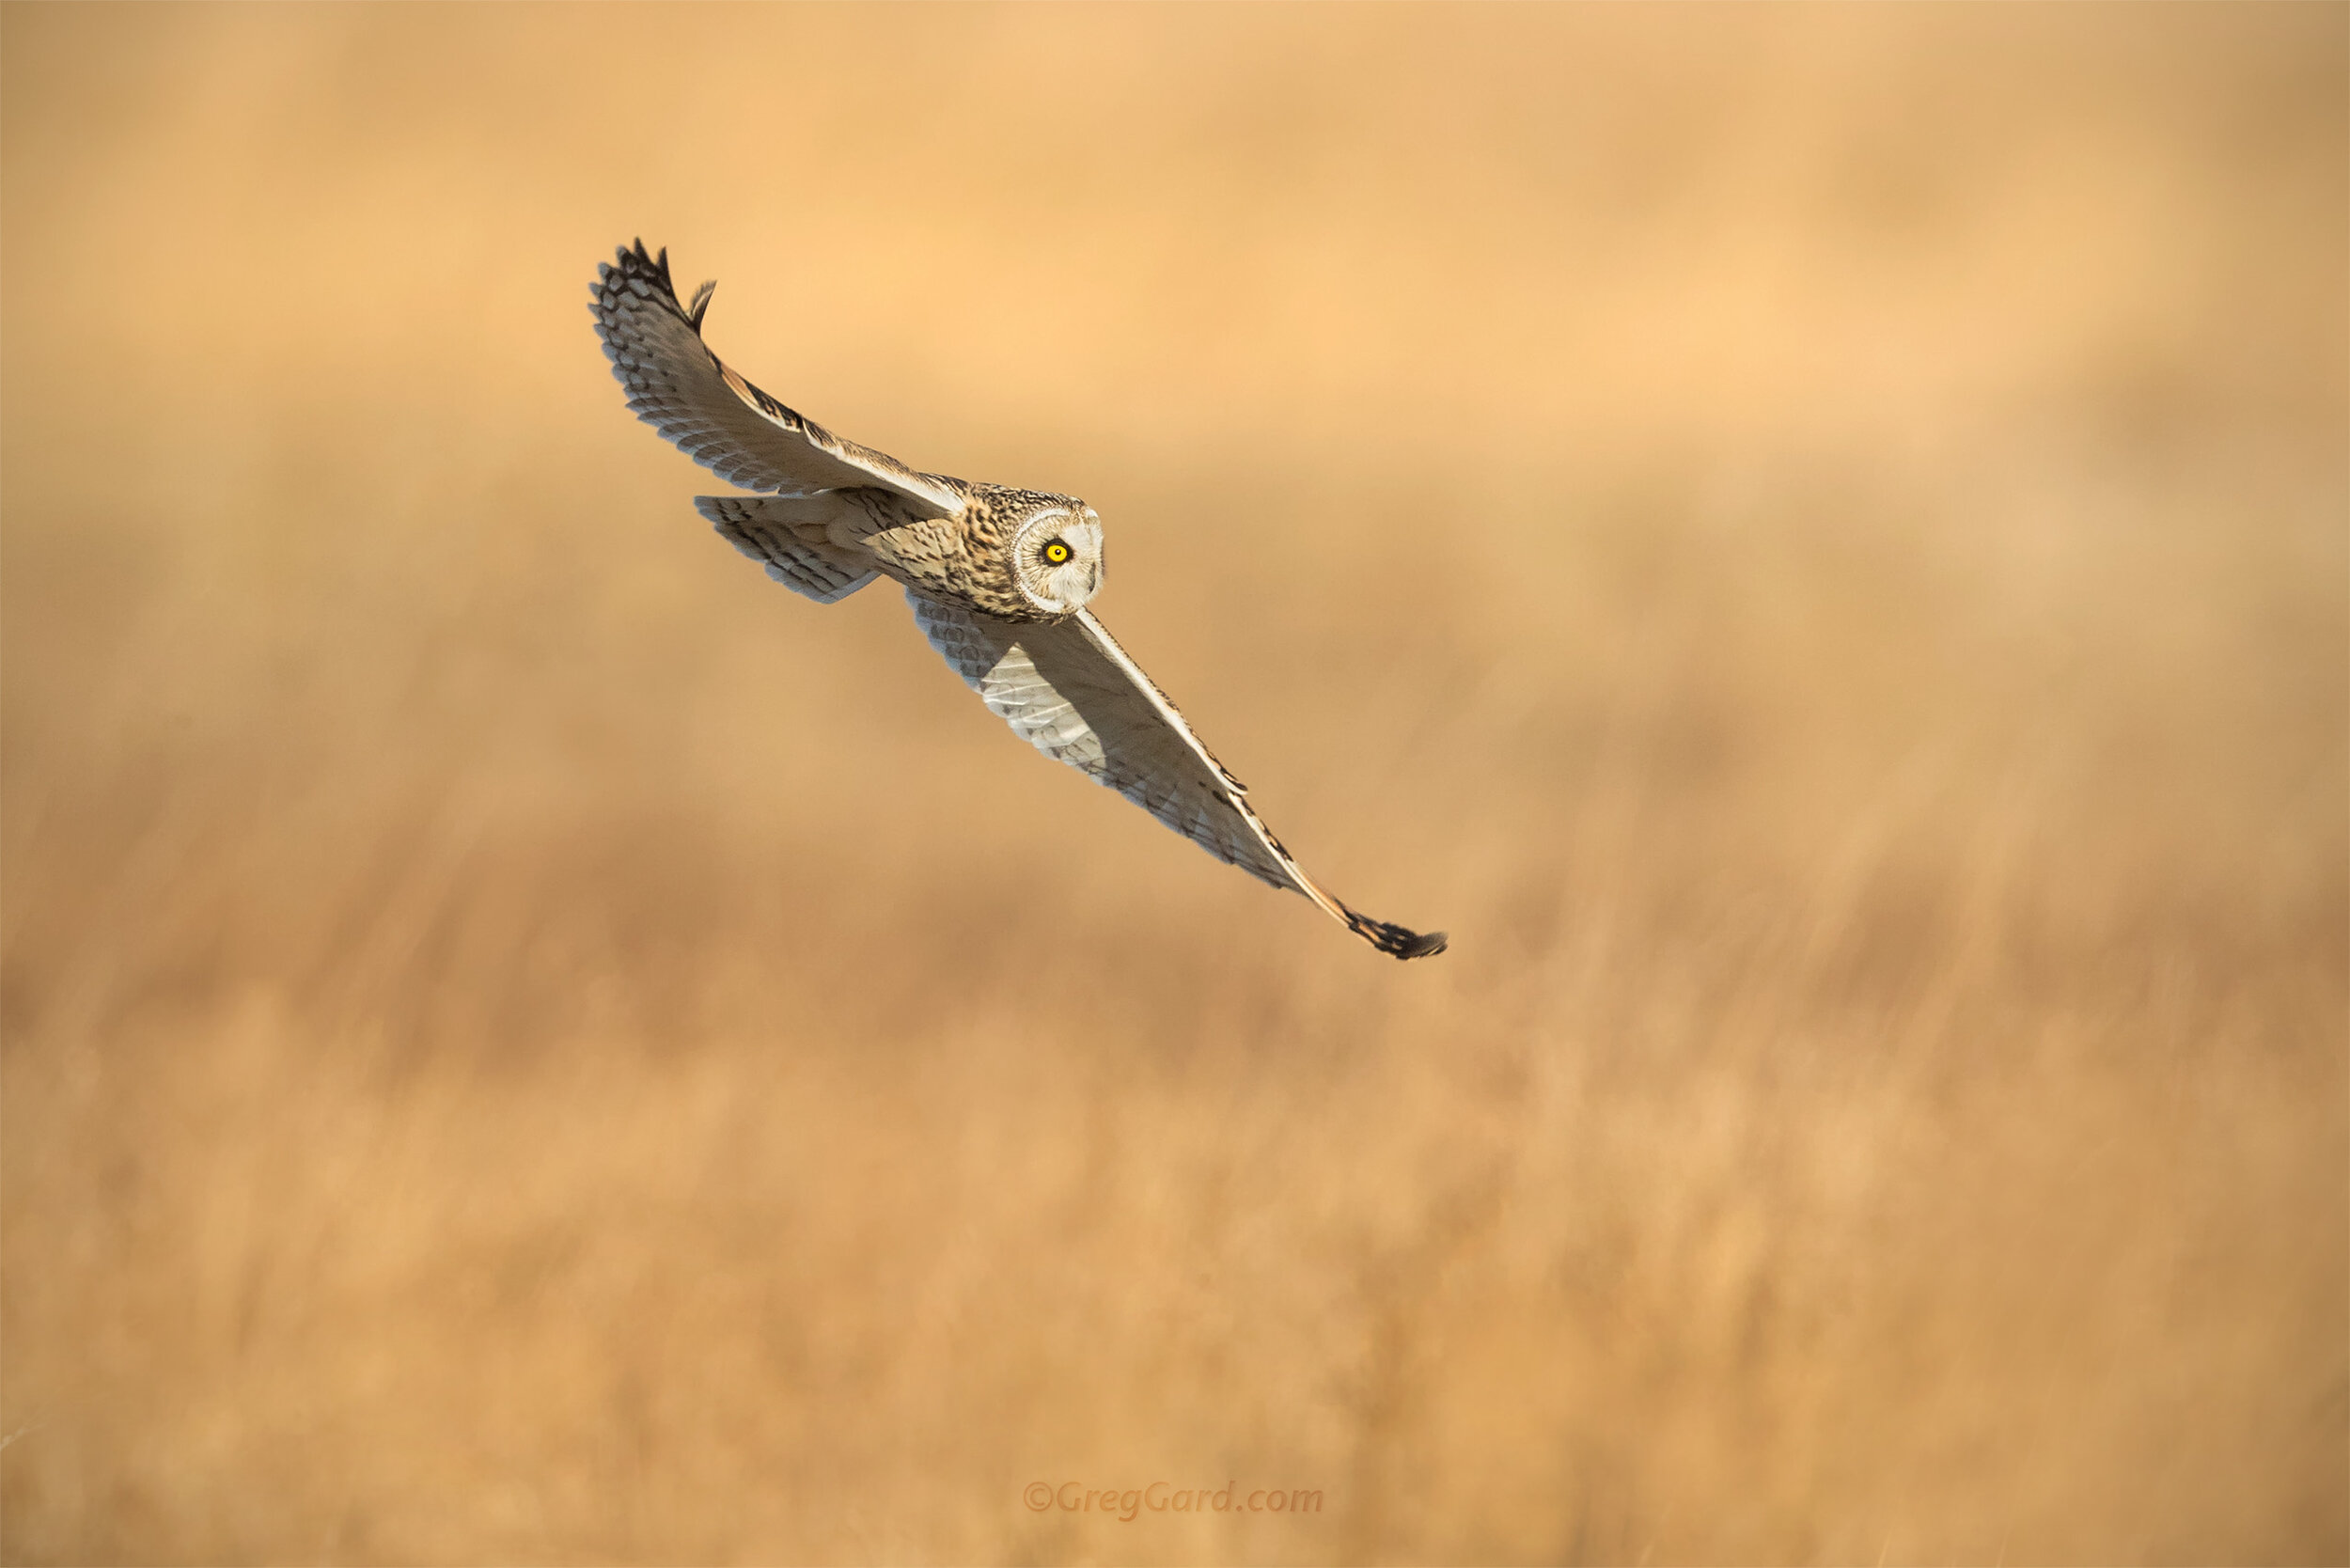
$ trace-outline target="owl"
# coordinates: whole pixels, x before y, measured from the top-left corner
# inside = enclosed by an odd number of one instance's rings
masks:
[[[1087,608],[1104,581],[1104,533],[1098,513],[1078,498],[919,472],[881,452],[837,436],[752,384],[706,348],[700,331],[715,285],[706,282],[683,304],[673,288],[666,252],[650,256],[640,240],[600,267],[590,301],[599,335],[632,410],[693,458],[747,494],[696,497],[697,508],[723,537],[789,588],[822,604],[836,604],[882,576],[901,585],[928,640],[1021,739],[1120,792],[1214,855],[1277,887],[1298,892],[1384,953],[1408,960],[1444,951],[1444,933],[1423,934],[1356,913],[1315,884],[1257,815],[1242,784],[1214,758],[1175,707]]]

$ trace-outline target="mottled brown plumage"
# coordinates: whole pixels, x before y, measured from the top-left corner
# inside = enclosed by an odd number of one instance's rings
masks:
[[[837,603],[881,575],[901,584],[927,636],[995,713],[1037,748],[1114,788],[1215,855],[1275,886],[1302,893],[1383,952],[1408,959],[1444,950],[1445,933],[1421,934],[1356,914],[1315,885],[1257,816],[1241,783],[1220,765],[1174,707],[1085,607],[1102,585],[1103,543],[1099,516],[1078,498],[927,474],[826,431],[753,385],[707,350],[699,331],[714,285],[704,284],[689,307],[677,299],[665,254],[650,256],[640,242],[600,269],[591,302],[601,337],[633,410],[692,457],[754,494],[697,497],[697,507],[743,553],[763,562],[770,575],[817,603]]]

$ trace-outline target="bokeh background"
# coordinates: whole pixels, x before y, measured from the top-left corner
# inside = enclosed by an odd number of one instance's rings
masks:
[[[0,1549],[10,1561],[2338,1561],[2350,1553],[2350,12],[2341,7],[724,8],[11,6],[1,17],[0,866],[6,870],[0,1133]],[[596,261],[639,232],[717,291],[711,339],[760,383],[843,431],[932,469],[1082,494],[1110,530],[1103,617],[1181,702],[1311,870],[1365,910],[1455,936],[1444,958],[1398,966],[1017,744],[944,668],[886,585],[826,609],[771,586],[692,512],[712,479],[626,416],[583,308]],[[1319,1491],[1318,1513],[1029,1511],[1036,1482]]]

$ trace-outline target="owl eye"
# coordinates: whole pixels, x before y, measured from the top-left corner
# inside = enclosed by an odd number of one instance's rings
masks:
[[[1071,559],[1072,552],[1068,544],[1063,541],[1057,539],[1044,545],[1042,554],[1044,561],[1055,566],[1064,564]]]

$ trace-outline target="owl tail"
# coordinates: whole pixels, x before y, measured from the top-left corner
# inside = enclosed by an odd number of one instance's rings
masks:
[[[764,564],[769,576],[819,604],[834,604],[872,582],[879,573],[869,565],[852,561],[840,548],[822,539],[822,508],[812,510],[806,497],[735,495],[696,497],[696,508],[743,554]]]

